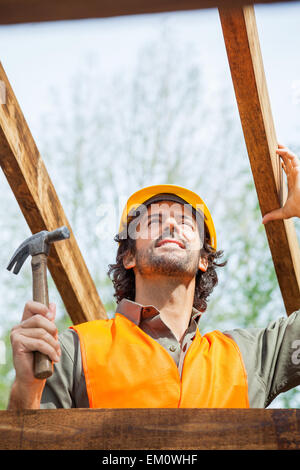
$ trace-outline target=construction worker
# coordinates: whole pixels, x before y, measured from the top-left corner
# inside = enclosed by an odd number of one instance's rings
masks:
[[[141,189],[130,197],[123,213],[119,232],[116,238],[118,245],[116,263],[109,266],[117,303],[117,311],[113,319],[91,321],[70,328],[58,336],[55,324],[55,305],[46,306],[32,301],[26,303],[21,323],[12,329],[11,337],[16,375],[9,402],[9,408],[103,408],[200,407],[229,408],[266,407],[280,393],[300,384],[300,315],[298,311],[287,317],[279,318],[262,329],[239,329],[223,332],[216,330],[202,336],[200,319],[207,306],[207,300],[218,281],[216,269],[226,263],[216,263],[223,253],[217,250],[217,241],[213,220],[203,200],[191,190],[172,185],[158,185]],[[273,220],[300,216],[300,163],[298,157],[280,144],[277,150],[287,177],[289,193],[284,207],[264,215],[263,224]],[[48,355],[54,363],[54,374],[46,381],[33,378],[33,352],[37,350]]]

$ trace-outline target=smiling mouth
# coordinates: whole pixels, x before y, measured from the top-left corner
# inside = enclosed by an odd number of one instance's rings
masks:
[[[170,243],[178,245],[181,248],[185,248],[183,243],[178,240],[170,239],[165,239],[158,242],[159,243],[155,246],[160,247],[166,244],[170,244]]]

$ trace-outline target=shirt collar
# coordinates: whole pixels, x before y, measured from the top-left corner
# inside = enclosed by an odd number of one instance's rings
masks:
[[[150,318],[154,318],[155,316],[160,315],[160,311],[156,307],[152,305],[142,305],[134,301],[125,298],[120,301],[115,312],[123,315],[138,326],[140,325],[142,321]],[[201,312],[196,309],[193,306],[191,314],[191,320],[194,320],[197,324],[199,321],[201,316]]]

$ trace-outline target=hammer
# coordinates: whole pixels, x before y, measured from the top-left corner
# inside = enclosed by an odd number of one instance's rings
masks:
[[[32,266],[33,290],[33,300],[49,306],[47,275],[47,260],[50,250],[50,244],[57,241],[66,239],[70,237],[70,233],[66,225],[51,231],[42,231],[33,235],[24,241],[15,252],[12,257],[6,269],[11,270],[15,264],[13,273],[18,274],[23,264],[28,256],[32,254],[31,268]],[[34,354],[34,377],[41,379],[45,379],[51,376],[53,372],[53,365],[48,356],[36,351]]]

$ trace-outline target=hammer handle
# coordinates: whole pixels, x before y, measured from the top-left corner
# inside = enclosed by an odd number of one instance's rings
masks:
[[[31,260],[33,283],[33,300],[44,304],[49,306],[48,290],[47,275],[47,255],[43,254],[33,255]],[[34,373],[35,377],[41,379],[45,379],[52,375],[53,371],[53,365],[51,361],[48,356],[36,351],[34,354]]]

